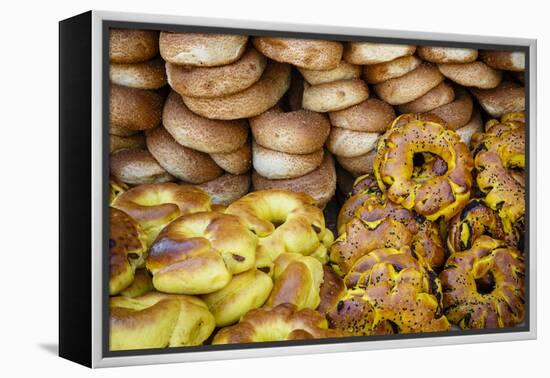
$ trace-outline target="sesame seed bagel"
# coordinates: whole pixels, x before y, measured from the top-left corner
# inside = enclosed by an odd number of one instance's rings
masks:
[[[441,83],[422,96],[413,101],[399,105],[397,108],[400,113],[424,113],[452,102],[455,98],[455,93],[452,86],[443,80]]]
[[[109,57],[111,63],[136,63],[146,61],[157,55],[159,50],[159,35],[158,31],[154,31],[130,29],[110,29],[109,42]]]
[[[487,51],[481,51],[481,60],[489,66],[495,69],[514,71],[520,72],[525,70],[525,53],[521,52],[503,51]]]
[[[336,188],[336,175],[333,158],[330,153],[325,153],[321,165],[316,169],[306,175],[291,179],[285,179],[273,180],[266,178],[254,171],[252,175],[252,183],[254,191],[274,189],[284,189],[296,192],[303,192],[309,195],[315,200],[315,204],[320,208],[324,208],[329,201],[334,196]]]
[[[144,149],[129,149],[118,151],[110,155],[110,167],[111,173],[119,180],[127,184],[136,185],[167,182],[174,179],[153,157],[150,152]]]
[[[370,84],[377,84],[385,81],[391,79],[402,76],[415,69],[423,62],[415,56],[411,55],[402,57],[386,62],[370,65],[365,65],[363,68],[363,73],[366,81]]]
[[[210,155],[217,165],[225,171],[234,175],[240,175],[249,171],[252,165],[252,157],[251,144],[248,142],[243,145],[243,146],[236,150],[232,152],[226,153],[214,153]]]
[[[414,54],[416,47],[411,45],[386,44],[365,42],[350,42],[345,45],[343,57],[349,63],[363,65],[368,65],[381,63],[391,61],[400,57],[407,56]]]
[[[375,171],[373,169],[374,159],[376,155],[376,150],[374,149],[365,154],[354,157],[348,158],[349,157],[335,156],[338,162],[346,171],[350,172],[353,176],[357,177],[368,173],[372,173]]]
[[[183,33],[161,32],[159,40],[160,53],[164,60],[174,64],[195,66],[208,67],[230,64],[240,58],[244,53],[248,39],[248,36],[207,33]]]
[[[213,98],[200,98],[181,96],[188,108],[195,113],[211,119],[230,120],[252,117],[262,113],[276,104],[281,98],[290,86],[290,66],[285,64],[269,62],[260,79],[255,83],[243,91],[233,94],[225,96]]]
[[[157,89],[163,86],[167,83],[166,74],[163,60],[159,58],[144,62],[131,64],[123,63],[118,64],[114,63],[110,63],[110,79],[112,83],[123,86],[141,89],[147,89],[152,90]]]
[[[197,184],[212,180],[218,177],[222,174],[222,170],[209,155],[183,146],[176,142],[172,136],[162,126],[147,131],[146,138],[147,148],[153,156],[164,169],[172,175],[179,179],[193,184]]]
[[[330,121],[333,126],[346,129],[358,131],[379,133],[384,132],[395,117],[395,112],[392,106],[381,100],[374,98],[370,98],[362,102],[342,110],[331,112],[329,114]]]
[[[516,112],[520,112],[525,110],[525,91],[524,87],[516,83],[509,81],[505,81],[493,89],[488,89],[484,90],[480,89],[471,89],[472,93],[483,109],[493,117],[499,117],[507,113]]]
[[[228,95],[244,90],[259,80],[266,66],[267,61],[265,57],[252,48],[249,48],[240,59],[230,64],[216,67],[200,67],[184,66],[166,63],[166,72],[170,86],[177,92],[183,96],[211,98]]]
[[[234,175],[226,173],[211,181],[198,185],[198,187],[208,193],[211,198],[213,204],[227,206],[247,194],[250,187],[250,174]]]
[[[286,179],[299,177],[311,172],[317,168],[322,162],[324,152],[322,148],[310,154],[293,154],[285,153],[265,148],[253,141],[253,155],[253,165],[255,170],[261,175],[270,179]]]
[[[350,157],[356,157],[365,154],[375,148],[376,146],[379,135],[378,133],[373,133],[356,131],[337,127],[333,127],[327,140],[326,145],[328,150],[337,156]]]
[[[398,105],[410,102],[422,96],[442,82],[444,78],[437,68],[433,64],[427,63],[422,63],[414,70],[400,77],[394,78],[378,84],[374,85],[374,89],[377,95],[382,99],[392,105]]]
[[[118,136],[125,137],[136,135],[140,133],[140,131],[138,130],[131,130],[120,126],[111,122],[109,122],[109,134]]]
[[[254,37],[253,42],[254,46],[264,55],[276,61],[284,63],[289,63],[299,67],[314,70],[330,70],[337,67],[342,57],[343,46],[341,43],[333,41],[286,38],[268,37]]]
[[[473,102],[471,96],[464,88],[459,87],[455,89],[455,100],[447,104],[431,110],[430,113],[434,114],[443,120],[446,124],[445,126],[449,129],[455,130],[467,124],[471,118],[473,109]]]
[[[137,149],[145,147],[145,139],[143,134],[139,132],[139,134],[128,136],[127,137],[115,135],[109,135],[110,143],[110,153],[125,149]]]
[[[297,68],[307,82],[312,85],[315,85],[334,81],[359,78],[361,74],[361,67],[357,65],[350,64],[343,60],[341,60],[336,67],[336,68],[328,70],[315,70],[303,68]]]
[[[326,115],[306,110],[300,110],[288,112],[284,112],[278,107],[274,107],[264,113],[249,120],[252,133],[256,142],[260,145],[273,150],[293,154],[310,154],[322,148],[330,132],[330,123]]]
[[[478,110],[472,111],[472,116],[470,120],[469,120],[467,124],[455,130],[455,132],[459,135],[462,142],[469,146],[471,142],[472,136],[477,132],[483,132],[483,124],[481,114]]]
[[[464,48],[438,47],[428,46],[418,46],[417,51],[418,55],[424,60],[435,63],[467,63],[475,61],[478,56],[478,52],[476,49]]]
[[[311,86],[304,82],[304,90],[302,104],[304,109],[320,112],[329,112],[344,109],[357,104],[365,100],[369,97],[369,90],[367,84],[360,79],[351,79],[347,80],[342,80]]]
[[[165,104],[163,114],[163,123],[165,128],[174,138],[177,142],[183,146],[207,153],[221,153],[232,152],[238,149],[246,142],[248,133],[248,128],[245,120],[228,121],[212,120],[201,116],[194,113],[188,109],[182,100],[181,96],[175,92],[171,92],[168,97]]]
[[[153,91],[132,88],[115,85],[111,85],[109,101],[110,122],[115,127],[119,127],[134,130],[144,130],[156,127],[160,124],[162,116],[163,99],[161,95]]]
[[[440,71],[444,76],[457,83],[469,87],[475,87],[485,89],[494,88],[502,81],[502,72],[494,69],[482,62],[476,61],[477,62],[458,64],[439,64],[438,66]]]

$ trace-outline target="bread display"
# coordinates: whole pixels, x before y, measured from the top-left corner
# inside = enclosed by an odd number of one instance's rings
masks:
[[[523,324],[525,313],[526,142],[525,53],[512,51],[479,50],[468,46],[424,46],[255,35],[112,29],[109,44],[109,146],[109,240],[110,350],[121,350],[435,332],[453,332],[459,329],[502,328]]]

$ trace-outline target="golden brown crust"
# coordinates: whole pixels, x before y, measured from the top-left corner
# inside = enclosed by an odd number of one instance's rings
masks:
[[[198,185],[198,187],[202,189],[211,196],[213,204],[227,206],[248,193],[250,186],[250,174],[235,175],[226,173],[211,181]]]
[[[366,42],[346,42],[343,56],[346,61],[353,64],[366,65],[376,64],[391,61],[400,57],[407,56],[414,54],[416,47],[411,45],[386,44]]]
[[[120,150],[127,149],[141,149],[145,148],[145,138],[142,132],[134,135],[128,136],[109,135],[110,145],[110,154]]]
[[[481,89],[471,89],[472,93],[483,109],[493,117],[501,117],[507,113],[516,112],[521,112],[525,110],[525,90],[523,86],[509,81],[504,81],[495,88],[483,90]]]
[[[459,87],[455,89],[455,100],[449,103],[430,110],[429,113],[434,114],[440,118],[445,122],[445,125],[448,129],[455,130],[462,127],[468,123],[472,116],[473,110],[473,101],[471,95],[463,88]]]
[[[321,285],[319,294],[320,296],[320,301],[319,305],[316,310],[322,313],[326,313],[337,305],[341,298],[345,293],[345,286],[343,281],[329,265],[323,265],[323,282]]]
[[[438,66],[440,71],[444,76],[453,81],[464,86],[480,88],[485,89],[494,88],[502,81],[502,72],[491,68],[484,63],[476,60],[475,62],[459,64],[439,64]]]
[[[200,212],[181,216],[172,222],[161,231],[150,248],[146,261],[147,268],[153,275],[153,284],[157,290],[167,293],[186,294],[194,295],[212,293],[223,288],[230,282],[232,275],[244,272],[255,266],[255,252],[258,240],[256,236],[240,221],[238,217],[217,212]]]
[[[399,105],[397,108],[400,113],[424,113],[450,103],[455,99],[455,92],[452,86],[443,80],[442,82],[422,96],[413,101]]]
[[[341,110],[357,104],[365,100],[369,97],[369,90],[367,84],[360,79],[351,79],[347,80],[342,80],[326,83],[311,86],[305,82],[302,103],[303,108],[318,112],[329,112]]]
[[[464,329],[479,328],[499,328],[510,327],[522,322],[524,318],[525,288],[525,267],[520,252],[514,248],[506,246],[503,242],[486,236],[480,236],[469,250],[456,253],[450,256],[443,271],[440,276],[444,292],[443,299],[447,317],[452,322]]]
[[[148,150],[144,149],[127,149],[120,150],[110,155],[110,170],[111,174],[121,181],[128,184],[134,185],[169,182],[174,179],[154,158]]]
[[[215,161],[215,163],[225,171],[231,174],[236,175],[240,175],[245,173],[249,171],[252,165],[252,154],[251,143],[247,142],[242,146],[238,149],[232,152],[224,153],[214,153],[210,154],[211,158]]]
[[[434,63],[467,63],[475,61],[478,56],[478,52],[476,49],[464,48],[438,47],[428,46],[419,46],[416,51],[420,57],[425,60]]]
[[[521,52],[507,51],[503,51],[485,50],[481,52],[481,60],[489,66],[495,69],[505,70],[512,71],[521,72],[525,71],[525,53]]]
[[[269,62],[260,79],[245,90],[229,95],[213,98],[198,98],[182,96],[185,103],[190,110],[207,118],[223,120],[234,120],[244,118],[252,117],[260,114],[272,107],[278,102],[290,86],[290,66],[285,64]]]
[[[208,67],[224,65],[232,63],[241,57],[245,50],[248,39],[248,37],[243,35],[216,34],[214,33],[191,33],[187,32],[183,33],[161,32],[159,40],[160,53],[164,60],[173,64]]]
[[[254,169],[263,176],[270,179],[287,179],[299,177],[309,173],[316,169],[322,162],[324,151],[322,148],[310,154],[292,154],[275,151],[261,146],[254,141],[252,144],[252,156]]]
[[[328,324],[324,316],[314,310],[308,309],[296,310],[295,306],[291,304],[283,304],[271,309],[264,308],[253,310],[246,314],[237,325],[232,326],[221,329],[214,337],[213,344],[227,344],[291,340],[317,338],[331,338],[343,336],[341,332],[334,330],[328,329]]]
[[[326,115],[306,110],[300,110],[288,112],[283,112],[279,107],[275,107],[249,120],[252,133],[256,143],[264,147],[277,151],[292,154],[309,154],[320,150],[323,146],[330,132],[330,123]]]
[[[140,268],[135,271],[134,279],[130,286],[126,288],[119,293],[120,295],[125,297],[132,298],[138,297],[150,292],[154,291],[151,277],[149,273],[146,268]]]
[[[359,78],[361,74],[361,67],[357,65],[350,64],[342,60],[338,64],[336,68],[327,70],[316,70],[301,68],[297,68],[303,77],[309,84],[314,85],[335,81],[339,80],[343,80],[354,79]]]
[[[326,146],[329,151],[337,156],[348,157],[355,157],[363,155],[367,153],[375,148],[379,135],[378,133],[374,133],[351,130],[337,127],[333,127],[327,140]]]
[[[252,178],[253,189],[257,191],[272,189],[284,189],[296,192],[303,192],[309,195],[314,199],[317,206],[323,208],[330,200],[334,196],[336,188],[336,175],[333,158],[330,153],[325,152],[323,161],[319,167],[313,171],[303,176],[292,179],[285,179],[273,180],[266,178],[253,171]]]
[[[195,114],[189,110],[183,102],[180,95],[175,92],[171,92],[168,97],[165,104],[163,114],[163,123],[165,128],[174,138],[178,143],[186,147],[206,153],[221,153],[232,152],[238,149],[244,145],[247,139],[248,133],[248,127],[244,120],[227,121],[211,120]]]
[[[190,183],[197,184],[212,180],[218,177],[222,174],[222,170],[209,155],[183,146],[176,142],[172,136],[161,126],[151,130],[148,130],[146,134],[147,148],[160,165],[168,172],[175,177],[179,179]]]
[[[377,84],[387,80],[399,77],[404,75],[415,69],[423,62],[414,55],[409,56],[405,56],[386,62],[370,65],[365,65],[363,68],[363,72],[366,82],[370,84]]]
[[[254,37],[253,42],[254,46],[263,54],[272,59],[279,62],[292,64],[299,67],[314,70],[329,70],[337,67],[341,59],[343,48],[341,43],[333,41],[302,39],[270,37]]]
[[[160,124],[162,116],[163,98],[158,93],[151,91],[120,86],[113,84],[110,89],[109,104],[110,123],[116,127],[134,130],[144,130],[156,127]]]
[[[363,155],[358,156],[349,158],[340,156],[336,156],[338,163],[347,171],[351,173],[355,177],[363,175],[369,173],[373,173],[373,168],[374,160],[376,153],[376,149],[374,149]]]
[[[223,96],[239,92],[246,89],[259,80],[266,66],[266,58],[254,49],[250,47],[241,58],[233,63],[217,67],[200,67],[184,66],[166,63],[166,73],[168,77],[168,81],[173,90],[183,96],[211,98]]]
[[[375,85],[374,90],[380,98],[392,105],[398,105],[410,102],[415,100],[422,96],[442,82],[444,78],[439,71],[433,64],[427,63],[422,63],[415,69],[404,75]]]
[[[153,90],[158,89],[165,85],[167,82],[166,74],[163,60],[159,58],[140,63],[124,64],[126,63],[111,63],[109,73],[111,82],[118,85],[140,89]]]
[[[332,125],[338,127],[351,130],[367,132],[380,133],[384,132],[395,117],[395,112],[392,106],[381,100],[374,98],[369,99],[345,109],[328,113]]]
[[[109,58],[112,63],[136,63],[146,61],[157,55],[159,50],[158,41],[159,35],[158,31],[141,30],[131,29],[117,29],[111,28],[109,36]]]

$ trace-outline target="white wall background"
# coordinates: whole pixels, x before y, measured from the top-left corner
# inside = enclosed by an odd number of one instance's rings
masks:
[[[546,44],[550,39],[550,29],[544,1],[413,1],[409,0],[371,1],[316,1],[309,3],[297,0],[255,1],[248,4],[243,1],[175,1],[170,3],[158,0],[92,1],[35,1],[3,1],[1,22],[0,131],[0,277],[3,289],[0,304],[0,375],[6,377],[50,375],[74,377],[113,377],[125,374],[135,377],[215,376],[264,377],[321,376],[441,376],[524,376],[548,366],[550,328],[548,322],[550,275],[546,255],[549,244],[542,234],[546,234],[548,203],[542,194],[549,188],[547,169],[550,162],[548,106],[550,102],[547,70],[550,59]],[[98,9],[243,19],[441,32],[538,38],[539,44],[539,89],[538,98],[539,120],[539,239],[538,244],[539,336],[537,341],[437,347],[246,360],[110,369],[92,371],[56,357],[57,331],[57,217],[58,176],[57,159],[58,21],[89,9]]]

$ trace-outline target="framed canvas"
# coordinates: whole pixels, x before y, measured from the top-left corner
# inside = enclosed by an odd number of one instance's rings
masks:
[[[536,338],[536,177],[536,40],[357,28],[92,11],[60,21],[60,186],[59,355],[90,367],[99,367],[530,339]]]

